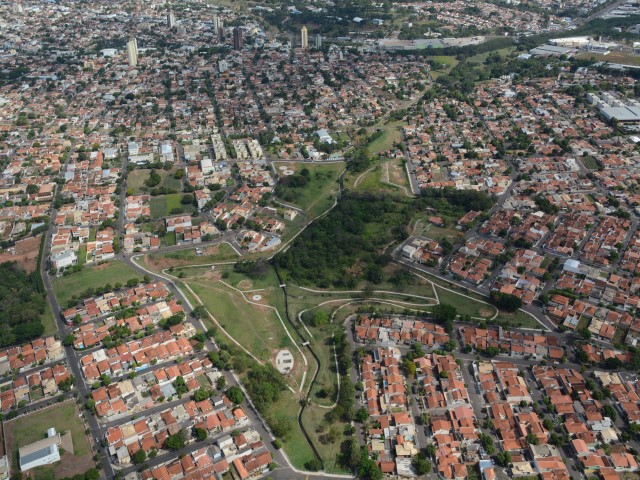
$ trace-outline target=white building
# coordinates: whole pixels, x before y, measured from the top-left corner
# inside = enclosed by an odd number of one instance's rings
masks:
[[[54,427],[47,430],[47,438],[43,439],[19,449],[20,469],[24,471],[40,466],[46,465],[60,461],[59,447],[61,443],[60,435],[56,432]]]
[[[75,252],[71,250],[61,251],[62,252],[55,253],[50,256],[51,263],[53,268],[58,269],[62,269],[77,264],[77,256]]]

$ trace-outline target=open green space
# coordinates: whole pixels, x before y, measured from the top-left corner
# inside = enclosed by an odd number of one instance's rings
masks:
[[[53,427],[61,434],[70,431],[72,436],[74,452],[73,457],[80,457],[91,454],[90,448],[82,421],[78,417],[78,412],[74,401],[68,401],[57,406],[46,409],[36,413],[21,417],[17,420],[6,422],[4,426],[6,436],[8,453],[12,458],[12,465],[19,466],[18,452],[19,448],[45,438],[47,429]]]
[[[78,264],[83,266],[86,262],[87,252],[87,246],[86,244],[82,244],[79,248],[78,253]]]
[[[298,401],[291,392],[285,390],[277,402],[270,406],[267,413],[267,417],[278,422],[282,422],[287,424],[291,427],[282,442],[284,449],[295,467],[305,470],[305,464],[315,458],[312,450],[297,422],[297,418],[300,408]]]
[[[44,326],[44,331],[43,335],[46,336],[55,334],[57,332],[57,328],[56,321],[51,308],[50,303],[46,301],[45,310],[42,316],[42,322]]]
[[[617,63],[629,65],[640,66],[640,55],[634,54],[630,52],[610,52],[609,54],[605,55],[596,54],[591,52],[586,52],[576,55],[576,58],[582,60],[590,60],[596,62],[600,62]]]
[[[52,280],[54,290],[59,303],[63,306],[75,295],[77,296],[90,287],[101,287],[107,284],[115,285],[117,283],[125,284],[128,280],[133,278],[142,279],[141,275],[126,264],[116,260],[90,267],[86,267],[81,271],[59,277]]]
[[[589,156],[584,156],[579,158],[580,162],[587,168],[593,170],[595,170],[599,168],[598,164],[596,160],[593,156],[587,155]]]
[[[467,59],[469,63],[476,63],[483,64],[490,55],[494,55],[497,53],[503,57],[507,57],[516,50],[516,47],[504,47],[506,48],[499,49],[477,54],[472,56]]]
[[[180,192],[182,188],[182,180],[174,178],[176,168],[169,171],[158,169],[154,171],[162,178],[159,184],[152,187],[147,186],[145,183],[149,179],[151,171],[150,169],[137,169],[130,172],[127,176],[127,185],[128,193],[136,195],[142,193],[146,193],[155,188],[164,188],[173,190]]]
[[[153,218],[165,217],[171,215],[185,213],[191,213],[195,212],[195,207],[190,204],[186,205],[181,203],[181,194],[175,193],[177,194],[161,195],[150,198],[150,211]]]
[[[378,132],[373,140],[366,147],[369,154],[379,154],[391,150],[394,144],[400,142],[402,139],[402,132],[401,127],[407,124],[405,122],[398,121],[386,125],[382,128],[382,132]]]
[[[384,193],[401,194],[403,190],[398,186],[382,182],[383,171],[381,162],[369,171],[363,173],[351,174],[345,179],[345,187],[349,186],[362,192],[375,193]]]
[[[227,243],[219,243],[221,244],[204,247],[200,247],[204,250],[202,255],[196,255],[196,249],[191,247],[176,251],[165,253],[161,253],[147,254],[144,258],[144,263],[146,267],[158,272],[166,268],[188,265],[205,265],[218,262],[233,261],[238,260],[239,257],[235,250]]]
[[[314,217],[322,213],[333,204],[333,195],[340,189],[337,181],[345,166],[344,162],[327,163],[301,164],[293,162],[274,162],[273,166],[280,177],[280,181],[276,190],[276,197],[285,203],[289,203],[302,209],[309,217]],[[282,167],[293,170],[294,174],[290,176],[283,175]],[[303,175],[304,170],[308,171],[308,175]],[[299,178],[303,176],[307,179]]]

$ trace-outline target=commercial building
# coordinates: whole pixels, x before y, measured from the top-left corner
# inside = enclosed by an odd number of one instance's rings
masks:
[[[43,439],[19,449],[20,468],[22,472],[40,466],[46,465],[60,461],[59,447],[61,443],[60,435],[55,431],[55,427],[47,430],[47,438]]]
[[[306,26],[301,27],[301,46],[304,50],[308,48],[308,34]]]

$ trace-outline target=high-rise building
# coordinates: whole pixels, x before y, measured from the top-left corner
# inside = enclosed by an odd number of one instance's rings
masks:
[[[14,3],[12,7],[13,14],[14,13],[23,13],[23,9],[22,5],[18,3]]]
[[[220,42],[224,42],[226,33],[224,26],[220,26],[218,29],[218,38]]]
[[[233,46],[234,50],[241,50],[243,47],[243,34],[242,30],[238,27],[235,27],[233,31]]]
[[[306,26],[301,27],[301,46],[304,50],[308,48],[308,34]]]
[[[315,43],[316,49],[318,49],[319,50],[322,46],[322,39],[320,33],[316,34]]]
[[[134,67],[137,66],[138,56],[137,41],[134,37],[127,42],[127,56],[128,62],[130,67]]]
[[[174,15],[173,11],[170,10],[167,16],[167,24],[169,29],[171,29],[175,27],[176,25],[175,15]]]
[[[219,16],[215,15],[213,17],[213,31],[214,35],[218,35],[219,34],[219,30],[223,27],[223,23],[222,19]]]
[[[228,64],[226,60],[223,59],[218,61],[218,69],[219,73],[223,73],[227,71],[228,69]]]

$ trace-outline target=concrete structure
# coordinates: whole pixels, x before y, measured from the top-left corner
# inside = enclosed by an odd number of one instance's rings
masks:
[[[306,26],[301,27],[301,47],[304,49],[308,49],[308,34]]]
[[[316,49],[320,49],[322,46],[322,39],[320,34],[316,34],[315,45],[316,45]]]
[[[60,435],[56,432],[54,428],[50,428],[47,432],[47,438],[43,439],[19,449],[20,469],[24,471],[40,466],[46,465],[60,461],[59,447],[61,443]]]
[[[227,71],[228,69],[228,64],[226,60],[222,59],[218,61],[218,69],[219,73],[223,73]]]
[[[134,37],[127,42],[127,59],[130,67],[134,67],[137,66],[138,58],[138,54],[137,41]]]
[[[223,26],[223,22],[221,18],[217,16],[213,16],[213,32],[215,35],[219,35],[220,30]]]
[[[167,16],[167,22],[168,28],[172,29],[173,28],[176,26],[176,22],[174,13],[171,11],[170,10]]]

